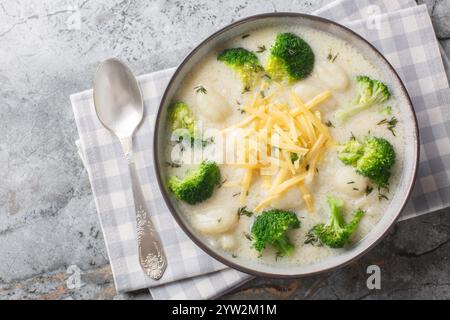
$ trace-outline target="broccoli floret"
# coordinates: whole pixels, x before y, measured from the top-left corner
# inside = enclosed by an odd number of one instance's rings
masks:
[[[391,106],[387,106],[383,108],[380,112],[382,114],[386,116],[392,115],[392,108]]]
[[[346,165],[354,165],[359,158],[363,155],[364,149],[361,143],[355,139],[350,139],[343,147],[340,151],[339,154],[339,159]]]
[[[253,86],[257,78],[257,76],[263,69],[260,64],[257,56],[252,52],[240,47],[236,48],[232,48],[223,50],[218,56],[217,59],[222,62],[226,64],[239,74],[243,83],[244,88],[248,90]]]
[[[308,43],[298,36],[292,33],[279,33],[276,37],[275,41],[271,49],[269,57],[265,67],[266,72],[273,80],[278,81],[286,80],[289,82],[294,82],[309,76],[313,70],[315,59],[314,53]]]
[[[339,159],[346,165],[350,165],[356,168],[356,172],[370,179],[380,187],[387,187],[390,176],[390,169],[395,162],[395,151],[393,147],[386,139],[377,137],[367,136],[362,143],[353,138],[345,144],[338,155]]]
[[[262,253],[266,247],[267,244],[270,244],[276,248],[278,256],[288,256],[293,253],[295,246],[290,241],[287,235],[288,229],[295,229],[300,228],[301,223],[294,212],[275,209],[271,210],[267,210],[261,213],[254,221],[251,231],[251,235],[253,243],[253,247],[260,253]]]
[[[186,103],[178,101],[169,106],[169,115],[168,119],[171,126],[171,130],[174,132],[179,131],[187,131],[188,134],[193,137],[195,129],[195,120],[192,111]]]
[[[182,180],[175,176],[170,177],[168,181],[168,187],[174,194],[177,198],[191,204],[195,204],[203,201],[211,197],[214,191],[214,187],[220,183],[220,170],[216,163],[211,161],[206,161],[201,163],[198,167],[188,172]]]
[[[372,79],[367,76],[356,76],[356,82],[358,91],[357,95],[350,105],[336,112],[335,116],[338,123],[343,123],[350,117],[376,104],[382,103],[386,101],[390,98],[390,92],[387,86],[381,81]]]
[[[345,223],[342,213],[342,209],[345,203],[341,200],[330,196],[327,198],[327,202],[330,208],[330,216],[327,224],[318,224],[313,227],[310,232],[318,239],[320,243],[328,246],[332,248],[341,248],[345,245],[364,215],[363,211],[359,209],[354,213],[349,223]]]

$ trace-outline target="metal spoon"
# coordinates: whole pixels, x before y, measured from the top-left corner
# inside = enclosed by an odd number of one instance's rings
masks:
[[[115,57],[102,62],[96,72],[94,82],[94,103],[97,116],[102,124],[119,138],[125,157],[128,163],[136,214],[138,247],[140,264],[146,274],[156,280],[161,278],[167,266],[166,258],[158,235],[155,230],[146,208],[144,198],[139,183],[134,163],[132,145],[132,138],[133,134],[143,118],[143,101],[141,92],[136,79],[128,67]]]

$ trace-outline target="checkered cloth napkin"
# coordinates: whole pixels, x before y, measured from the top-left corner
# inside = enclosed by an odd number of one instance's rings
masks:
[[[168,259],[168,269],[161,280],[154,281],[145,276],[138,263],[135,229],[135,216],[127,167],[118,140],[102,127],[95,114],[91,90],[72,95],[71,100],[79,136],[77,146],[88,173],[108,253],[116,287],[119,292],[149,288],[154,299],[190,299],[213,298],[252,278],[247,275],[228,268],[208,256],[191,242],[176,224],[165,205],[157,185],[152,160],[152,133],[156,111],[163,91],[174,70],[169,69],[139,77],[145,103],[145,119],[136,133],[134,143],[137,170],[150,212],[161,237]],[[425,6],[417,6],[413,0],[337,0],[316,12],[318,15],[341,22],[362,35],[374,44],[394,66],[405,83],[413,101],[419,122],[421,137],[421,153],[418,179],[411,199],[401,218],[405,219],[450,206],[450,91],[445,69],[448,64],[447,58],[442,56]]]

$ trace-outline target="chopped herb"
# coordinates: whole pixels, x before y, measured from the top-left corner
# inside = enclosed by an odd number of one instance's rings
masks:
[[[324,124],[328,127],[333,127],[334,129],[334,127],[333,123],[329,120]]]
[[[265,94],[263,90],[262,91],[261,89],[260,94],[263,99],[265,98]]]
[[[351,181],[347,182],[347,184],[351,184],[356,183],[354,181]]]
[[[356,140],[356,138],[353,133],[352,131],[351,134],[350,140]]]
[[[204,140],[200,140],[201,142],[201,144],[203,148],[207,146],[209,144],[215,143],[214,142],[214,137],[208,137],[208,138]]]
[[[353,190],[358,191],[359,191],[359,189],[354,187]]]
[[[310,166],[308,163],[305,168],[306,171],[309,171]]]
[[[383,194],[379,194],[378,197],[378,198],[381,202],[382,199],[389,200],[387,196]]]
[[[246,113],[246,111],[241,108],[236,109],[242,114]]]
[[[228,179],[225,179],[223,180],[219,183],[218,188],[221,188],[223,185],[227,180]]]
[[[291,162],[293,163],[298,160],[299,160],[299,155],[296,153],[291,152],[290,155]]]
[[[319,239],[315,234],[313,231],[313,229],[310,229],[306,235],[306,238],[304,242],[304,244],[310,244],[314,246],[322,246],[322,244]]]
[[[267,75],[269,74],[265,74],[262,76],[270,80],[272,79],[271,76]]]
[[[327,56],[327,58],[330,62],[334,62],[337,58],[339,55],[339,53],[336,53],[334,56],[331,51],[330,51]]]
[[[237,255],[233,253],[232,256],[232,258],[237,258],[238,256]]]
[[[315,168],[316,173],[319,173],[319,170],[316,166],[316,170]]]
[[[258,46],[258,50],[256,50],[257,53],[261,53],[265,51],[266,51],[266,46],[264,45],[260,46]]]
[[[194,87],[195,92],[198,93],[207,94],[207,91],[204,86],[199,85],[199,86]]]
[[[384,199],[385,200],[389,200],[387,196],[383,194],[379,191],[378,196],[378,200],[380,201]]]
[[[242,94],[250,91],[250,87],[249,86],[245,86],[242,92]]]
[[[241,194],[241,192],[238,192],[234,194],[233,193],[232,197],[235,197]]]
[[[250,36],[250,34],[244,34],[244,36],[243,34],[241,38],[244,39]]]
[[[246,209],[246,206],[243,207],[239,208],[237,212],[238,216],[242,216],[244,215],[248,217],[251,217],[253,214],[254,213]]]
[[[387,125],[387,129],[395,136],[396,136],[395,131],[396,130],[394,130],[398,122],[397,118],[396,117],[392,117],[390,120],[384,119],[377,123],[377,125]]]
[[[246,232],[243,233],[243,234],[245,238],[249,240],[250,241],[252,241],[252,238],[250,234]]]
[[[278,259],[283,257],[283,256],[280,252],[276,252],[275,257],[275,261],[278,261]]]
[[[373,191],[373,187],[368,185],[367,184],[365,191],[366,196],[367,196]]]
[[[216,222],[221,223],[222,219],[221,217],[216,220],[218,221]]]
[[[236,100],[237,105],[241,105],[240,101]]]
[[[167,161],[166,164],[171,167],[173,168],[177,168],[181,167],[181,164],[173,162]]]

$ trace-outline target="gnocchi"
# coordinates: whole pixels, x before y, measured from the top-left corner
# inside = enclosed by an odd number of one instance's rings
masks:
[[[235,236],[231,234],[223,234],[219,239],[220,245],[222,248],[223,249],[227,251],[230,251],[236,248],[237,246],[237,242]]]
[[[222,121],[231,114],[231,109],[228,104],[226,99],[212,87],[207,87],[207,94],[199,93],[197,95],[197,107],[200,114],[202,116],[208,120],[216,122]]]
[[[316,96],[324,91],[324,88],[321,87],[313,77],[311,77],[301,81],[293,87],[293,91],[306,102],[312,99]]]
[[[362,195],[365,191],[368,182],[366,178],[356,173],[352,167],[346,166],[341,166],[337,171],[335,175],[335,182],[338,190],[343,193],[351,197],[358,197]]]
[[[318,79],[327,87],[339,91],[343,91],[347,89],[349,85],[349,78],[345,71],[335,63],[327,62],[322,62],[317,64],[316,68],[317,74]]]
[[[239,219],[238,215],[235,211],[231,211],[223,208],[217,207],[213,207],[201,212],[194,215],[192,220],[194,228],[200,232],[206,235],[217,235],[225,233],[229,231],[234,227],[235,227]]]

